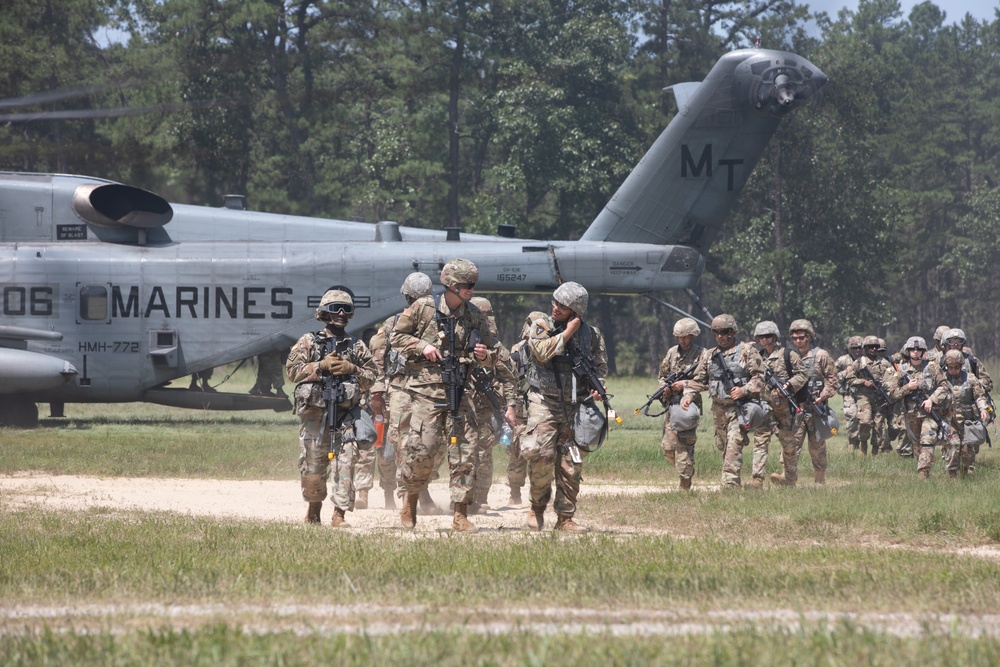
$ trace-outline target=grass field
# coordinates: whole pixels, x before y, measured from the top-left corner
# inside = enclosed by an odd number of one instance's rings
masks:
[[[423,540],[398,531],[351,534],[293,524],[233,521],[156,512],[122,512],[111,505],[71,512],[17,505],[0,491],[0,664],[306,664],[328,659],[349,664],[761,664],[1000,664],[1000,478],[995,451],[984,448],[974,478],[948,481],[938,463],[930,482],[917,481],[914,462],[892,454],[866,459],[849,456],[842,436],[832,439],[827,487],[813,486],[807,455],[800,464],[800,488],[717,492],[721,463],[703,419],[696,458],[696,493],[675,493],[676,476],[659,453],[660,420],[631,415],[655,384],[650,378],[615,378],[610,385],[624,424],[614,429],[604,448],[586,460],[584,485],[648,486],[650,490],[582,499],[579,516],[602,529],[580,538],[512,530],[469,536],[442,533]],[[68,405],[66,420],[48,420],[36,431],[0,430],[0,474],[30,471],[109,477],[195,477],[225,480],[296,480],[297,419],[288,413],[209,413],[131,404],[116,406]],[[238,372],[231,391],[246,391],[253,378]],[[498,449],[494,471],[504,473],[504,453]],[[778,470],[777,445],[772,444],[770,469]]]

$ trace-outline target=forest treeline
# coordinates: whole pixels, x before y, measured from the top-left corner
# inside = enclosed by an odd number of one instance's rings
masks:
[[[0,169],[94,175],[146,188],[179,202],[221,206],[223,193],[245,193],[252,209],[303,215],[397,221],[409,225],[493,233],[499,223],[516,224],[518,236],[539,239],[578,238],[676,111],[664,86],[701,79],[723,52],[755,44],[798,52],[824,70],[831,82],[816,99],[781,124],[712,251],[698,292],[712,312],[732,312],[746,332],[760,319],[774,319],[782,329],[799,316],[813,320],[821,344],[838,351],[852,333],[882,335],[894,349],[909,335],[929,336],[940,323],[964,328],[979,357],[1000,358],[997,257],[1000,253],[1000,22],[947,15],[931,1],[904,14],[896,0],[861,0],[857,10],[831,17],[789,0],[497,0],[244,0],[6,0],[0,22]],[[614,370],[625,373],[651,373],[671,341],[674,312],[643,298],[595,297],[592,319],[607,335]],[[495,304],[508,342],[529,308],[547,304],[545,297],[502,297]],[[93,109],[94,119],[29,119],[33,111]],[[688,309],[688,296],[670,293],[666,299]],[[47,90],[67,93],[53,98],[33,97]]]

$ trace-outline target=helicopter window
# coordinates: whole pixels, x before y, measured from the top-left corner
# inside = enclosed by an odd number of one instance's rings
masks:
[[[85,286],[80,288],[80,317],[85,320],[108,320],[108,291],[106,287],[100,286]]]

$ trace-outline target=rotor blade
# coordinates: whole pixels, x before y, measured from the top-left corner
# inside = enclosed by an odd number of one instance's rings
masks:
[[[216,106],[216,100],[204,100],[194,102],[165,104],[137,107],[129,107],[106,109],[86,109],[55,111],[27,112],[8,114],[0,114],[0,122],[15,123],[25,123],[40,120],[71,120],[116,117],[148,113],[177,111],[196,108],[201,109]]]
[[[101,85],[83,86],[78,86],[43,92],[21,97],[0,100],[0,109],[4,109],[25,106],[44,104],[82,97],[112,89],[116,84],[106,83]]]

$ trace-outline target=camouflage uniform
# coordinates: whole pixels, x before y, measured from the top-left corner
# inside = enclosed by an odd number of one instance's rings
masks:
[[[870,440],[873,455],[877,454],[887,442],[887,425],[883,405],[874,386],[870,387],[864,384],[869,380],[865,369],[869,370],[877,383],[885,387],[884,376],[890,365],[883,357],[870,358],[866,353],[853,362],[847,369],[845,375],[857,407],[857,418],[859,422],[858,444],[862,454],[867,454]],[[870,336],[865,338],[865,346],[869,346],[869,341],[875,337]]]
[[[851,336],[848,342],[848,352],[837,359],[835,365],[837,384],[837,391],[843,398],[843,412],[849,451],[857,450],[860,446],[860,439],[859,435],[860,423],[857,417],[857,408],[855,399],[847,380],[847,369],[861,354],[861,347],[864,340],[859,336]],[[856,346],[858,357],[852,353]]]
[[[436,306],[432,295],[419,299],[403,312],[389,338],[391,346],[406,359],[405,390],[409,397],[409,433],[403,438],[403,453],[398,476],[415,506],[417,495],[426,489],[442,452],[446,451],[449,463],[451,498],[465,512],[467,503],[471,501],[475,474],[475,417],[469,393],[464,393],[458,408],[458,416],[453,423],[447,404],[447,386],[442,379],[442,363],[428,360],[422,353],[426,346],[440,347],[442,356],[446,356],[448,344],[439,334],[444,334],[437,318],[454,320],[456,354],[462,358],[464,364],[473,363],[490,367],[496,363],[498,347],[490,332],[485,316],[477,309],[463,302],[452,312],[443,296]],[[466,350],[470,335],[475,330],[479,331],[483,343],[489,350],[486,360],[480,360]],[[393,407],[395,414],[393,421],[400,424],[404,417]],[[454,442],[448,441],[451,433],[457,435]],[[464,381],[468,387],[469,380],[467,372]]]
[[[295,411],[301,421],[299,440],[300,452],[298,461],[303,499],[310,503],[322,502],[327,496],[326,482],[329,478],[331,463],[328,455],[332,451],[327,437],[326,408],[322,398],[322,384],[324,373],[320,368],[325,346],[336,339],[332,338],[328,329],[317,332],[304,334],[292,348],[286,363],[286,371],[290,380],[297,383],[294,393]],[[353,509],[354,497],[353,468],[358,449],[353,422],[360,417],[360,404],[362,395],[373,383],[376,371],[369,350],[359,339],[339,354],[356,367],[353,374],[344,378],[347,399],[338,404],[339,430],[334,435],[341,447],[341,453],[333,460],[334,476],[332,497],[334,506],[343,512]]]
[[[547,315],[533,322],[527,344],[532,359],[527,371],[528,393],[527,421],[521,441],[521,451],[528,464],[531,510],[528,518],[530,527],[540,529],[542,515],[552,496],[552,484],[554,479],[556,489],[553,507],[559,518],[556,529],[568,524],[570,530],[581,529],[571,520],[577,509],[577,499],[582,478],[582,462],[573,462],[572,453],[575,449],[574,414],[578,404],[590,399],[591,388],[588,382],[576,377],[567,350],[567,342],[562,325],[557,326],[553,317]],[[599,330],[581,321],[586,309],[586,291],[577,283],[564,283],[554,294],[554,301],[571,308],[581,320],[580,328],[572,337],[569,344],[574,345],[594,359],[602,384],[607,373],[607,356],[603,337]],[[568,294],[577,294],[582,290],[583,296],[575,307],[559,299]]]
[[[929,476],[933,460],[934,448],[942,438],[938,424],[922,406],[922,401],[929,397],[936,411],[942,419],[950,421],[951,396],[944,374],[935,362],[924,362],[916,365],[911,361],[904,361],[897,368],[890,368],[886,374],[885,380],[891,399],[903,401],[905,430],[912,446],[918,451],[917,470],[919,477],[925,478]],[[910,388],[904,380],[905,376],[918,383],[917,388]],[[922,397],[917,399],[918,393]]]
[[[807,378],[806,393],[809,401],[826,406],[827,402],[837,391],[837,376],[835,364],[830,354],[822,348],[812,348],[801,357]],[[797,448],[801,450],[802,443],[808,437],[810,457],[816,483],[824,484],[827,467],[827,449],[826,440],[818,436],[818,429],[814,424],[818,418],[811,407],[803,400],[804,417],[796,433]]]
[[[393,364],[399,358],[393,356],[387,340],[387,332],[391,332],[400,315],[396,315],[387,319],[382,326],[370,340],[369,347],[376,369],[376,377],[370,394],[380,393],[388,397],[383,417],[388,426],[387,433],[381,448],[373,448],[361,451],[356,465],[355,486],[358,492],[373,489],[375,468],[378,468],[380,488],[389,495],[397,489],[397,461],[400,452],[398,434],[398,429],[393,432],[393,397],[395,393],[403,393],[401,369]]]
[[[493,480],[493,449],[498,440],[500,424],[494,424],[494,408],[486,394],[476,391],[471,381],[467,391],[471,391],[473,408],[476,416],[475,465],[476,473],[473,496],[473,509],[477,511],[480,506],[488,506],[488,496]],[[511,365],[510,353],[504,345],[498,342],[497,364],[485,372],[497,397],[504,406],[516,411],[515,377]],[[492,307],[488,301],[480,297],[473,297],[472,304],[479,308],[488,321],[490,332],[495,340],[498,336],[496,326],[492,314]]]
[[[945,373],[947,385],[951,392],[954,421],[958,431],[958,439],[962,444],[956,447],[954,442],[945,444],[942,456],[950,476],[955,478],[960,470],[963,475],[971,474],[974,470],[976,458],[980,447],[980,443],[970,442],[967,436],[966,425],[974,422],[984,424],[983,418],[984,414],[988,415],[989,406],[984,387],[977,376],[964,368],[956,375],[952,375],[950,371]],[[950,361],[946,354],[945,361]]]
[[[752,466],[752,475],[755,480],[763,480],[766,474],[769,443],[772,437],[776,432],[782,449],[781,459],[783,464],[785,484],[794,485],[797,480],[797,465],[803,440],[798,434],[804,435],[804,416],[793,415],[788,401],[776,390],[766,385],[761,395],[768,403],[771,409],[771,417],[755,430]],[[769,355],[764,349],[760,351],[764,365],[773,373],[790,394],[794,395],[806,385],[807,379],[803,363],[797,352],[784,348],[779,343]]]
[[[690,488],[694,473],[694,460],[697,435],[697,422],[692,428],[681,431],[675,430],[668,413],[664,419],[661,451],[664,457],[676,470],[681,480],[681,488],[686,489]],[[680,344],[670,348],[660,363],[658,375],[660,388],[665,386],[665,378],[672,373],[683,371],[695,363],[700,367],[706,363],[704,358],[707,352],[702,346],[692,343],[687,352],[681,351]],[[679,394],[674,395],[669,388],[660,396],[665,406],[680,404],[686,398],[690,398],[700,413],[704,413],[701,394],[692,388],[691,380],[684,380],[685,390]]]
[[[722,482],[724,486],[735,487],[741,486],[742,449],[749,443],[748,432],[739,424],[740,404],[749,398],[758,398],[764,388],[763,378],[763,361],[753,344],[737,341],[732,347],[725,349],[714,347],[704,356],[705,362],[697,371],[692,387],[701,390],[708,389],[713,401],[712,409],[715,427],[715,445],[723,455]],[[723,361],[743,387],[744,399],[739,402],[733,399],[725,389],[722,379],[722,369],[718,364],[714,355],[717,351],[721,353]],[[737,331],[734,319],[728,315],[719,315],[712,321],[712,328],[718,340],[722,326],[731,329],[733,339]]]

